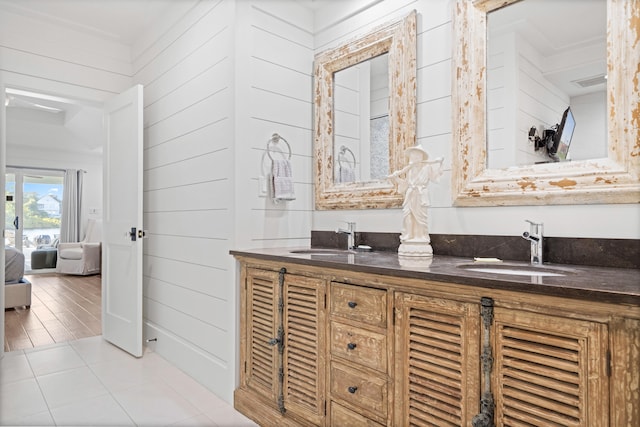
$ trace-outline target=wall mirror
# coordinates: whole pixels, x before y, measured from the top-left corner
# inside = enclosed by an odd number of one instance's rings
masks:
[[[389,22],[354,40],[316,55],[314,63],[314,95],[315,109],[314,132],[315,174],[315,209],[364,209],[400,207],[403,197],[385,177],[405,165],[404,150],[415,144],[416,136],[416,11],[400,19]]]
[[[572,2],[536,1],[534,9],[541,10],[547,2],[553,10],[544,12],[547,18],[545,24],[531,24],[535,17],[526,11],[532,0],[458,0],[455,5],[454,22],[454,40],[453,63],[454,83],[452,89],[453,123],[453,144],[452,185],[454,204],[461,206],[615,203],[640,203],[640,191],[639,68],[628,65],[639,62],[638,38],[640,34],[640,18],[636,1],[599,0],[577,5]],[[545,147],[535,151],[535,135],[529,138],[530,127],[551,128],[561,122],[566,106],[576,115],[590,103],[590,114],[576,120],[568,156],[550,156]],[[564,43],[574,45],[572,50],[561,50],[560,35],[556,31],[578,38]],[[564,88],[564,85],[591,85],[589,92]],[[599,32],[581,34],[584,26],[603,27]],[[569,17],[562,20],[561,6],[570,6]],[[591,9],[580,12],[576,6],[584,6]],[[578,23],[578,28],[572,30],[569,23]],[[545,39],[547,47],[537,45]],[[533,34],[530,42],[526,36]]]

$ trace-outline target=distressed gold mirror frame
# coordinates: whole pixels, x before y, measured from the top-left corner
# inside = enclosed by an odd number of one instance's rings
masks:
[[[640,0],[607,0],[607,61],[608,157],[592,160],[550,163],[501,169],[486,169],[486,16],[488,12],[512,3],[517,0],[456,0],[454,16],[453,70],[452,98],[453,122],[452,193],[454,206],[467,206],[626,203],[640,203],[640,65]]]
[[[315,206],[318,210],[341,209],[363,209],[399,207],[402,203],[402,196],[389,181],[385,180],[339,184],[334,183],[334,118],[334,73],[382,54],[389,52],[389,86],[390,90],[389,119],[389,170],[392,172],[405,166],[404,150],[415,144],[416,138],[416,12],[414,11],[400,20],[390,22],[355,40],[316,55],[314,63],[314,92],[315,114],[314,122],[315,182]]]

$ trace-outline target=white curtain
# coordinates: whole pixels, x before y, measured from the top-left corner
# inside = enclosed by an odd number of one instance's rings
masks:
[[[63,197],[62,220],[61,225],[60,242],[78,242],[81,237],[81,223],[83,176],[84,170],[68,169],[65,171]]]

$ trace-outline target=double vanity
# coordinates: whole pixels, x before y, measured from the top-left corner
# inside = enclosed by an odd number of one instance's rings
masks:
[[[531,263],[436,255],[432,258],[400,258],[396,252],[305,248],[232,251],[239,264],[240,315],[239,384],[234,396],[235,408],[262,426],[399,426],[420,425],[489,427],[502,425],[636,427],[640,424],[640,269],[543,264],[541,224],[534,224],[523,237],[532,242]],[[518,2],[514,0],[458,0],[453,3],[452,40],[452,124],[451,179],[452,207],[639,203],[640,197],[638,142],[638,69],[622,65],[637,62],[638,1],[606,0],[607,27],[600,40],[608,55],[601,62],[607,74],[605,157],[567,162],[520,163],[504,168],[490,168],[487,139],[489,124],[487,68],[487,22],[492,12]],[[389,164],[382,177],[404,168],[406,151],[416,145],[416,113],[418,13],[414,11],[314,57],[314,193],[316,210],[401,208],[403,198],[390,183],[362,167],[376,160],[376,138],[355,138],[346,131],[369,128],[361,123],[347,130],[339,113],[349,109],[340,92],[345,90],[342,73],[377,68],[373,60],[386,54],[388,136],[382,163]],[[524,152],[536,153],[524,132],[507,137],[504,147],[524,146]],[[354,178],[345,179],[341,169],[347,149],[353,156]],[[528,110],[514,128],[527,130],[540,113]],[[355,226],[339,231],[350,236],[347,247],[355,247]],[[371,90],[348,88],[368,102]],[[607,251],[600,251],[600,261],[607,265]],[[362,113],[363,124],[375,117]],[[500,99],[517,99],[516,92]],[[513,67],[512,73],[531,74]],[[422,53],[430,48],[423,39]]]
[[[395,426],[418,425],[484,426],[499,425],[634,426],[640,424],[640,274],[639,270],[562,265],[534,265],[527,263],[440,256],[429,259],[402,259],[394,252],[364,252],[337,249],[289,248],[232,251],[240,266],[240,382],[235,394],[235,408],[263,426]]]

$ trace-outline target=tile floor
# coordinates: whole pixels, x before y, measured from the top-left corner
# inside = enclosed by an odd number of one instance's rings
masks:
[[[256,425],[194,380],[154,352],[147,350],[142,358],[137,359],[103,340],[101,336],[97,336],[48,346],[9,352],[0,361],[0,426],[175,426],[250,427]]]

